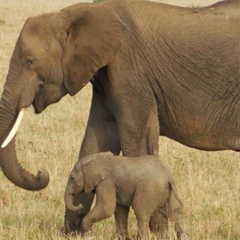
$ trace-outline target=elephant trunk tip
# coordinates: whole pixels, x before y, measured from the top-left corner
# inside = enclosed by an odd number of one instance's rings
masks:
[[[76,206],[77,210],[77,211],[83,209],[83,205],[81,204],[80,204]]]
[[[49,184],[50,178],[48,173],[46,169],[45,168],[41,168],[38,172],[38,173],[37,175],[42,184],[43,189],[44,188]]]
[[[67,207],[72,211],[78,211],[82,209],[83,209],[83,205],[81,203],[78,205],[73,205],[73,204],[69,206],[69,204],[67,204]]]
[[[50,179],[48,172],[45,170],[47,169],[41,168],[38,172],[36,176],[33,176],[34,180],[33,179],[34,183],[34,185],[31,181],[29,187],[27,187],[27,191],[28,190],[36,191],[44,189],[49,183]]]

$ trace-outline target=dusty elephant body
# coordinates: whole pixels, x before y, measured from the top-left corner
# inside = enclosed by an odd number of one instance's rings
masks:
[[[239,0],[230,0],[218,3],[209,7],[194,9],[177,7],[159,3],[130,0],[110,0],[103,4],[81,3],[66,8],[61,11],[30,18],[26,22],[18,38],[12,57],[0,104],[0,144],[4,142],[16,120],[20,110],[33,105],[36,113],[41,113],[48,105],[58,102],[65,94],[75,95],[90,80],[93,85],[93,96],[87,127],[79,155],[79,159],[87,155],[104,151],[110,151],[117,155],[121,150],[125,156],[157,155],[159,150],[158,141],[159,135],[166,136],[188,146],[205,150],[240,149],[240,134],[239,121],[240,117],[239,90],[240,55],[239,26]],[[45,187],[49,180],[47,172],[43,169],[36,177],[27,172],[19,165],[15,149],[15,138],[5,147],[0,149],[0,162],[3,173],[15,184],[28,190],[38,190]],[[66,211],[65,232],[78,229],[81,219],[74,212]],[[88,212],[94,195],[88,194],[78,201],[86,201],[84,213]]]
[[[127,223],[130,205],[132,206],[138,223],[138,239],[144,238],[148,238],[148,232],[149,222],[151,217],[158,207],[167,206],[166,217],[174,222],[178,239],[185,239],[186,235],[184,232],[179,219],[181,213],[182,203],[176,191],[174,179],[170,171],[158,158],[151,156],[145,156],[134,158],[115,156],[109,152],[104,152],[85,157],[80,161],[76,163],[71,172],[68,181],[65,192],[65,202],[67,207],[73,211],[79,211],[83,208],[82,204],[76,207],[73,203],[73,195],[84,192],[89,193],[93,191],[96,192],[96,203],[92,210],[84,217],[81,225],[81,229],[83,233],[90,228],[93,224],[114,214],[115,214],[116,228],[117,234],[123,239],[128,238]]]

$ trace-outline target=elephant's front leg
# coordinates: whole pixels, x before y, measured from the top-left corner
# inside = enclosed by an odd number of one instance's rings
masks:
[[[92,227],[93,224],[101,220],[108,218],[113,214],[116,207],[116,193],[113,184],[109,176],[109,178],[101,182],[96,188],[96,203],[92,210],[86,215],[82,221],[81,228],[81,232],[83,233]]]
[[[117,126],[115,121],[112,115],[108,109],[101,94],[94,90],[93,92],[93,96],[87,128],[85,134],[80,151],[79,158],[79,162],[84,157],[88,155],[100,152],[109,151],[113,152],[117,156],[120,152],[120,146]],[[77,205],[81,202],[84,207],[83,212],[84,213],[79,215],[77,212],[73,212],[66,208],[65,214],[64,227],[64,233],[68,234],[74,231],[79,231],[81,222],[83,218],[89,211],[91,207],[94,198],[94,194],[89,194],[85,194],[77,195],[74,199],[75,205]]]
[[[101,94],[93,90],[93,96],[91,108],[86,131],[83,140],[81,147],[79,156],[79,160],[84,157],[88,155],[97,153],[110,151],[114,154],[117,155],[120,153],[121,149],[120,145],[118,129],[116,121],[114,117],[111,113],[107,107]]]
[[[140,111],[136,113],[136,117],[129,115],[119,117],[119,133],[122,151],[125,156],[137,157],[138,156],[151,155],[158,156],[159,148],[159,138],[160,130],[157,110],[154,104],[148,111],[144,112]]]
[[[117,204],[114,215],[115,217],[116,228],[116,232],[119,238],[119,239],[123,240],[128,239],[128,223],[129,207],[124,206]]]

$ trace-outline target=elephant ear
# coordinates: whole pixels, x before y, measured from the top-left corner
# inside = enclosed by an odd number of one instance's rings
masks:
[[[106,153],[101,153],[95,154],[91,161],[86,163],[87,164],[83,164],[83,169],[85,181],[85,192],[88,193],[92,191],[99,183],[105,179],[111,174],[113,167],[114,162],[113,158],[113,154],[109,152],[104,152]]]
[[[62,11],[65,16],[65,23],[68,27],[66,31],[66,39],[64,48],[65,52],[63,56],[63,63],[65,78],[65,85],[70,95],[75,95],[86,83],[90,81],[95,73],[101,68],[112,62],[120,48],[123,38],[125,30],[125,25],[113,11],[101,4],[94,4],[90,3],[86,4],[80,3],[64,9]]]

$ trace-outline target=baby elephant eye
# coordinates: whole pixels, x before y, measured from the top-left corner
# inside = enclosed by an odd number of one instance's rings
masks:
[[[26,64],[28,67],[32,67],[34,63],[34,59],[29,57],[28,59],[27,57]]]
[[[74,181],[76,179],[72,176],[71,175],[69,179],[72,181]]]

